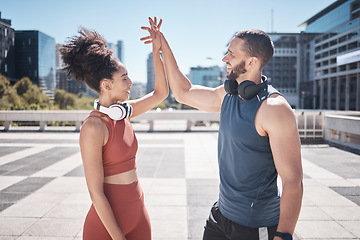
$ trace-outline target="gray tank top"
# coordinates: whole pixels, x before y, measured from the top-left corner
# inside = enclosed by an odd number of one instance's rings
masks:
[[[218,140],[218,157],[220,180],[218,206],[221,213],[227,218],[236,223],[249,227],[261,227],[272,226],[278,224],[280,211],[280,197],[278,193],[277,182],[277,174],[268,138],[260,136],[256,130],[254,121],[256,113],[262,102],[272,94],[279,92],[270,85],[258,94],[258,95],[249,100],[243,100],[237,95],[226,94],[223,100],[221,110]]]

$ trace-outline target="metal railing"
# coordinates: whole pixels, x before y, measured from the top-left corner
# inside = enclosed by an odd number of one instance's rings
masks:
[[[323,139],[324,135],[324,116],[321,111],[305,110],[296,110],[294,112],[296,120],[299,133],[301,139],[305,140],[319,140]]]
[[[303,110],[294,110],[295,116],[300,137],[303,140],[321,140],[348,145],[352,147],[360,147],[360,112],[342,111]],[[75,111],[0,111],[0,121],[4,121],[4,126],[3,131],[9,131],[12,122],[16,121],[23,122],[39,122],[39,131],[45,131],[47,122],[52,121],[71,121],[75,122],[75,131],[79,131],[82,123],[90,111],[85,111],[81,110]],[[221,116],[217,113],[208,113],[196,110],[165,110],[161,111],[151,110],[139,116],[132,118],[132,122],[146,122],[150,125],[148,131],[154,131],[154,122],[160,120],[186,120],[187,122],[185,131],[190,131],[196,122],[219,122]]]

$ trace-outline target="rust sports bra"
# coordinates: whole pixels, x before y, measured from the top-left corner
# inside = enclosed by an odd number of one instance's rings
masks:
[[[127,118],[117,121],[113,120],[105,114],[102,113],[96,110],[93,110],[88,117],[96,117],[105,123],[108,129],[109,135],[107,143],[103,146],[102,150],[104,177],[126,172],[136,168],[136,164],[135,160],[138,147],[138,143],[134,132],[129,119]],[[107,120],[102,117],[98,115],[90,115],[95,112],[107,118]]]

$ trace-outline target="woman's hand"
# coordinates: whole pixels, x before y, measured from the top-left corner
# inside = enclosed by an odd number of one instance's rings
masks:
[[[148,31],[150,35],[142,38],[139,40],[144,41],[144,44],[147,44],[152,43],[153,45],[153,51],[160,51],[161,49],[161,35],[160,28],[162,23],[162,19],[160,19],[159,23],[157,23],[157,19],[155,16],[153,20],[150,16],[149,19],[149,21],[150,27],[148,27],[142,26],[141,29],[146,30]]]

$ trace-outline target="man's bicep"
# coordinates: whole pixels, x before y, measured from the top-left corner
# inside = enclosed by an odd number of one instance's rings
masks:
[[[210,112],[220,112],[221,108],[222,101],[225,95],[225,91],[224,91],[222,86],[220,86],[216,88],[211,88],[197,85],[193,85],[191,89],[186,93],[183,99],[183,103],[191,106],[203,111]]]
[[[287,178],[293,176],[297,176],[298,174],[302,174],[301,159],[301,145],[297,127],[295,119],[292,112],[285,110],[285,113],[280,113],[276,114],[275,119],[271,119],[272,123],[268,133],[275,164],[278,172],[282,178]]]

